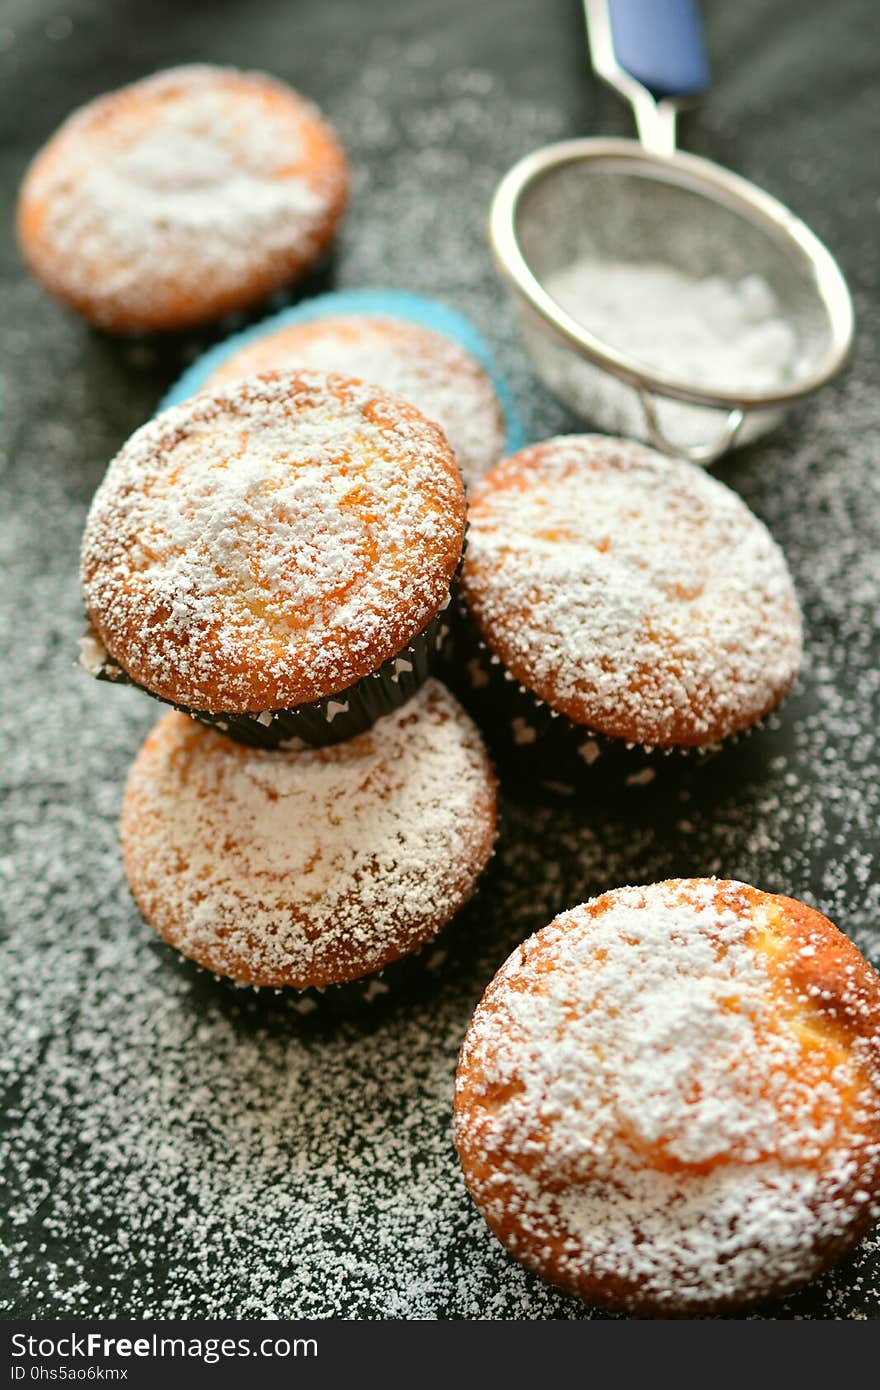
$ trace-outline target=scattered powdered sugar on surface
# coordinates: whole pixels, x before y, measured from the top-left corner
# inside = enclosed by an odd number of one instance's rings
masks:
[[[90,510],[82,551],[83,582],[89,614],[110,654],[134,679],[163,697],[197,709],[243,711],[291,706],[340,691],[396,654],[441,609],[458,562],[463,532],[462,486],[455,463],[438,428],[373,387],[320,373],[246,379],[176,406],[136,432],[112,463]]]
[[[504,443],[503,416],[492,383],[478,362],[445,335],[404,321],[363,316],[350,316],[285,327],[234,354],[209,378],[209,387],[270,368],[284,370],[296,367],[332,372],[369,381],[410,402],[445,431],[467,484],[475,483],[501,456]]]
[[[72,117],[57,135],[58,144],[35,167],[27,185],[27,199],[46,208],[36,261],[64,291],[93,305],[97,320],[111,324],[126,317],[159,322],[157,307],[203,292],[221,300],[251,275],[267,276],[271,287],[320,248],[328,220],[344,194],[343,166],[310,157],[306,131],[321,119],[312,105],[267,76],[193,65],[148,77],[121,96],[100,99]]]
[[[880,894],[875,863],[880,686],[874,625],[880,601],[880,441],[873,362],[880,262],[872,184],[848,121],[873,118],[879,92],[869,84],[845,102],[804,103],[815,84],[814,58],[794,63],[793,38],[805,54],[818,52],[813,21],[799,14],[797,26],[777,26],[774,91],[718,86],[691,126],[730,163],[780,194],[847,256],[861,331],[853,367],[781,433],[723,463],[722,476],[770,526],[790,563],[805,616],[806,665],[797,687],[768,727],[698,773],[683,760],[674,778],[623,799],[545,804],[506,796],[501,840],[480,895],[441,939],[450,954],[429,985],[347,1017],[295,1009],[287,997],[236,989],[182,963],[142,923],[124,879],[117,827],[125,775],[157,712],[146,696],[91,681],[73,663],[83,619],[76,559],[86,511],[106,464],[205,341],[108,345],[45,300],[4,243],[0,251],[6,311],[0,322],[3,604],[0,727],[4,823],[0,1016],[3,1020],[0,1180],[4,1185],[0,1306],[12,1315],[576,1318],[597,1314],[541,1282],[507,1256],[465,1194],[449,1125],[456,1058],[471,1013],[485,985],[514,947],[564,909],[612,886],[695,872],[724,874],[813,902],[880,964]],[[393,284],[440,298],[471,317],[492,345],[534,439],[572,430],[574,422],[534,378],[485,244],[485,218],[494,184],[514,160],[545,142],[627,118],[567,53],[571,38],[537,10],[506,27],[490,7],[468,13],[474,57],[462,67],[461,36],[444,8],[420,9],[425,40],[313,44],[297,67],[299,10],[249,8],[238,33],[218,40],[217,59],[246,62],[277,68],[322,101],[351,149],[357,188],[334,270],[338,287]],[[873,1318],[880,1307],[880,1253],[876,1238],[807,1290],[763,1310],[775,1317]],[[25,160],[46,135],[46,109],[24,101],[15,126],[29,142],[4,168],[10,203]],[[755,7],[717,7],[732,53],[754,33]],[[200,51],[204,11],[184,7],[168,40]],[[23,62],[9,95],[46,69],[45,44]],[[45,21],[49,0],[31,0],[19,29]],[[830,89],[842,58],[820,46]],[[537,35],[534,64],[522,62],[523,45]]]
[[[132,887],[151,921],[180,951],[221,972],[260,983],[308,983],[363,975],[434,935],[469,897],[491,848],[494,796],[488,765],[476,728],[451,695],[431,680],[404,707],[379,721],[369,732],[328,749],[283,753],[243,748],[173,712],[165,716],[141,752],[128,782],[123,827],[126,861]]]
[[[507,459],[473,494],[462,587],[483,638],[526,687],[582,724],[644,744],[707,744],[748,725],[775,704],[797,673],[801,646],[799,610],[784,557],[766,530],[734,492],[696,466],[602,436],[567,436]]]
[[[628,1298],[688,1307],[755,1296],[810,1276],[822,1259],[822,1244],[858,1229],[874,1189],[880,1169],[880,1059],[867,1043],[872,1008],[856,984],[833,1008],[862,1034],[843,1046],[805,990],[776,982],[757,935],[774,924],[768,907],[740,901],[741,885],[703,882],[625,889],[562,915],[508,959],[475,1014],[464,1046],[457,1085],[457,1137],[478,1202],[496,1222],[516,1222],[510,1245],[522,1257],[557,1267],[559,1277],[620,1280]],[[792,948],[809,953],[823,948],[814,928],[813,938]],[[876,982],[872,1016],[877,1017],[880,982]]]

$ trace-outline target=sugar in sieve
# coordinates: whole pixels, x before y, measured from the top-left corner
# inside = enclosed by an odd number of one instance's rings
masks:
[[[696,0],[584,0],[592,65],[596,73],[630,101],[640,140],[572,139],[543,148],[520,160],[498,185],[490,214],[490,239],[499,270],[515,291],[527,346],[539,376],[575,412],[604,430],[645,439],[664,451],[709,464],[735,444],[753,440],[777,424],[786,408],[815,391],[842,368],[853,332],[852,303],[843,275],[826,247],[789,209],[748,181],[714,163],[676,149],[676,112],[709,88],[709,74]],[[682,320],[687,294],[675,298],[679,282],[696,304],[721,305],[728,317],[718,323],[719,342],[745,343],[739,332],[754,334],[748,342],[776,350],[772,372],[758,380],[705,352],[696,370],[685,372],[668,351],[667,334],[646,317],[650,294],[640,292],[640,279],[649,272],[672,296],[668,322],[687,352],[688,324]],[[629,287],[625,313],[609,299],[600,315],[599,304],[616,283]],[[581,266],[590,273],[576,302],[560,287],[577,281]]]

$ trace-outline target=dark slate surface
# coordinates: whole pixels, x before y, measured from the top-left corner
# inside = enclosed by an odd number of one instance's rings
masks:
[[[304,1015],[286,998],[239,992],[190,968],[153,941],[126,894],[115,828],[125,771],[156,710],[142,696],[90,683],[72,664],[81,619],[76,552],[87,504],[108,460],[207,339],[123,344],[94,333],[49,301],[24,275],[10,237],[0,245],[3,499],[0,514],[3,554],[2,774],[6,820],[2,1008],[4,1242],[0,1302],[4,1314],[579,1318],[585,1310],[526,1275],[505,1256],[467,1203],[451,1147],[448,1118],[456,1052],[475,998],[513,945],[559,910],[606,886],[688,872],[718,872],[813,901],[880,961],[877,882],[878,530],[876,153],[880,131],[872,2],[709,5],[716,85],[702,112],[685,122],[684,142],[757,180],[790,204],[832,245],[852,283],[861,328],[852,369],[782,433],[718,470],[770,524],[791,562],[805,609],[809,650],[802,682],[773,726],[700,774],[683,765],[666,784],[636,798],[552,804],[507,796],[502,840],[482,894],[451,933],[444,968],[391,980],[392,993],[365,1009],[334,998]],[[267,67],[312,94],[338,124],[358,171],[355,202],[335,259],[310,285],[392,284],[434,294],[470,314],[496,348],[535,438],[571,424],[530,377],[484,244],[484,214],[497,176],[527,149],[567,134],[629,131],[625,110],[590,78],[575,0],[387,0],[381,5],[280,0],[190,6],[122,0],[7,0],[0,15],[0,172],[7,211],[28,158],[71,108],[97,93],[171,62],[200,59]],[[870,1242],[834,1272],[764,1315],[859,1318],[878,1315],[880,1258]]]

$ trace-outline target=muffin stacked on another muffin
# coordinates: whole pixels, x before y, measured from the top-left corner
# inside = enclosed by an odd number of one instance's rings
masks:
[[[311,744],[336,741],[361,731],[404,700],[425,678],[444,636],[451,585],[462,551],[466,507],[460,473],[442,432],[411,406],[365,384],[320,373],[269,373],[192,399],[164,413],[135,433],[110,466],[90,509],[82,549],[82,581],[95,640],[86,653],[92,671],[127,680],[249,742],[270,746],[296,738]]]

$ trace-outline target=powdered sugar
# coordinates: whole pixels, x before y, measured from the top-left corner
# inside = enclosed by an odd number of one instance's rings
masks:
[[[846,1019],[868,1037],[880,1003],[880,983],[873,981],[871,998],[854,974],[844,996],[822,1013],[822,997],[780,982],[762,945],[762,931],[774,928],[773,902],[736,885],[707,881],[622,890],[563,915],[509,958],[486,994],[468,1033],[459,1070],[457,1123],[463,1161],[478,1202],[496,1223],[512,1218],[516,1233],[510,1244],[521,1257],[567,1282],[608,1278],[620,1298],[686,1307],[755,1297],[810,1277],[823,1259],[823,1246],[866,1224],[865,1202],[880,1170],[880,1064],[862,1037],[847,1043]],[[562,1252],[559,1267],[542,1250],[545,1241]]]
[[[369,381],[415,405],[426,417],[440,425],[452,446],[466,483],[473,484],[501,457],[504,440],[503,416],[491,382],[477,361],[444,334],[400,320],[364,316],[347,316],[283,328],[246,347],[225,361],[208,381],[211,387],[269,368],[284,370],[297,367],[332,372]]]
[[[462,546],[463,502],[459,473],[439,431],[407,407],[368,386],[313,373],[250,380],[172,408],[137,432],[114,461],[92,504],[83,544],[83,579],[89,613],[108,651],[135,680],[164,697],[197,709],[243,711],[282,708],[335,693],[381,665],[426,625],[445,601]]]
[[[93,317],[109,326],[161,327],[210,315],[211,302],[240,302],[283,281],[319,250],[344,198],[345,174],[341,153],[316,157],[310,147],[316,130],[325,130],[313,106],[267,75],[194,65],[163,72],[90,104],[70,118],[34,163],[23,192],[23,207],[44,205],[36,241],[25,238],[25,251],[50,286],[89,307]]]
[[[668,265],[582,258],[548,276],[546,289],[566,311],[605,344],[636,359],[643,366],[684,384],[739,395],[759,394],[789,383],[796,377],[797,338],[792,326],[782,318],[773,292],[760,276],[752,274],[735,283],[716,275],[699,281]]]
[[[691,388],[726,393],[738,398],[770,393],[793,382],[803,370],[796,330],[782,317],[775,296],[766,281],[754,273],[732,282],[717,275],[698,280],[670,266],[648,262],[626,262],[584,257],[546,276],[546,289],[561,306],[605,345],[633,359],[643,369]],[[527,338],[539,370],[551,386],[583,418],[612,433],[647,438],[642,402],[632,387],[526,324]],[[685,447],[710,443],[719,436],[726,419],[723,411],[656,396],[654,403],[660,427],[671,444]],[[738,435],[739,442],[754,438],[779,423],[779,411],[768,409],[750,412]]]
[[[568,1190],[558,1200],[560,1226],[577,1232],[579,1259],[593,1264],[599,1276],[627,1275],[642,1282],[646,1296],[661,1306],[678,1300],[669,1296],[670,1283],[687,1305],[699,1307],[705,1300],[741,1300],[750,1294],[755,1298],[805,1281],[821,1266],[810,1258],[813,1246],[834,1238],[847,1220],[846,1208],[831,1198],[816,1212],[817,1181],[809,1171],[788,1171],[772,1161],[757,1171],[750,1167],[696,1176],[685,1185],[659,1173],[639,1171],[626,1174],[625,1183]]]
[[[605,733],[649,744],[706,744],[748,725],[774,705],[796,675],[800,654],[800,623],[796,599],[784,558],[767,531],[736,495],[697,467],[631,444],[598,436],[568,436],[536,446],[504,462],[472,495],[468,551],[463,576],[464,594],[484,639],[524,685],[575,720]]]
[[[129,779],[123,821],[123,839],[130,882],[149,919],[179,950],[220,972],[262,984],[321,984],[351,978],[379,968],[434,935],[467,899],[492,847],[495,793],[478,732],[450,694],[432,680],[401,710],[380,720],[371,731],[328,750],[281,753],[242,748],[174,713],[166,715],[144,747]]]

